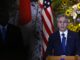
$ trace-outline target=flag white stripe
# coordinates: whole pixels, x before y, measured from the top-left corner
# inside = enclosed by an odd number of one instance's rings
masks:
[[[46,15],[44,9],[42,12],[42,15],[47,25],[51,32],[53,32],[52,29],[51,24],[47,16]]]
[[[44,41],[43,42],[43,48],[45,52],[47,47]]]
[[[42,34],[43,38],[43,49],[45,53],[47,47],[46,43],[47,45],[48,41],[49,35],[54,32],[53,29],[54,31],[53,22],[53,16],[51,6],[46,6],[46,9],[44,9],[44,7],[43,3],[44,5],[43,1],[45,0],[39,0],[39,3],[42,10],[42,14],[43,24],[43,34],[42,32],[43,36]],[[50,1],[46,0],[44,1],[48,1],[48,2]],[[43,55],[45,54],[44,52]],[[48,30],[47,31],[47,29],[48,29]]]
[[[53,17],[52,10],[49,6],[47,9],[51,17],[51,21],[53,24],[54,26]]]
[[[44,32],[43,33],[46,38],[47,42],[48,41],[49,35],[46,31],[45,27],[44,26],[43,24],[43,30]]]

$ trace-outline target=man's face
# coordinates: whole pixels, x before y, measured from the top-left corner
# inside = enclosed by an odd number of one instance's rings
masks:
[[[67,28],[68,22],[66,18],[64,17],[60,17],[58,20],[57,25],[60,31],[65,31]]]

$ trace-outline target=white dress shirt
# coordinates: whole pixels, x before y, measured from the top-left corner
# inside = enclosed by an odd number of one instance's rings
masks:
[[[62,44],[62,36],[63,38],[62,34],[64,33],[64,34],[66,38],[65,45],[67,44],[67,40],[68,30],[67,30],[63,32],[62,31],[59,31],[60,35],[61,42]]]

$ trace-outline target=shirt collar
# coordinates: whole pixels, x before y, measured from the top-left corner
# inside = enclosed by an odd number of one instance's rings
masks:
[[[60,36],[63,32],[67,37],[68,30],[63,31],[65,32],[59,31],[60,32]]]

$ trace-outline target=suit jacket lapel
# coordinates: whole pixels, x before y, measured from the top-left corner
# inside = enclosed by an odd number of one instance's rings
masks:
[[[60,34],[58,30],[57,36],[58,44],[61,44]]]
[[[71,34],[69,30],[68,31],[67,38],[66,49],[67,49],[69,44],[71,44],[70,40],[71,42]]]
[[[60,53],[61,55],[63,51],[62,50],[62,46],[61,42],[60,35],[59,31],[57,31],[54,38],[56,38],[56,41],[55,39],[54,44],[55,50],[54,50],[56,54],[60,55]]]
[[[56,38],[55,36],[56,40],[54,44],[57,45],[55,46],[61,47],[61,42],[59,30],[56,34]]]

